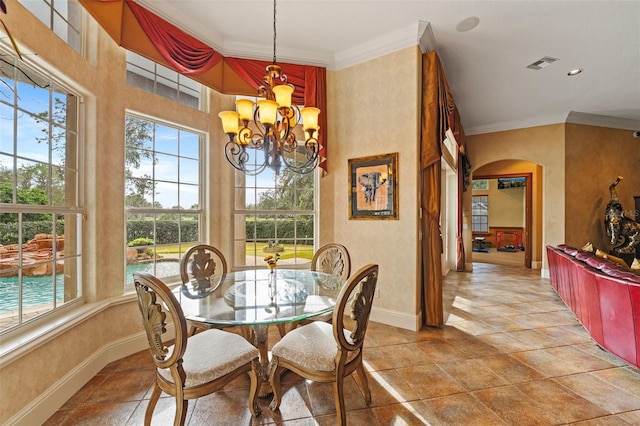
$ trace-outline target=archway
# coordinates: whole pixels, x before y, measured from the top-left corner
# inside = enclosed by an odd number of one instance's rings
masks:
[[[486,229],[481,232],[472,232],[472,239],[474,246],[472,253],[472,261],[479,261],[487,263],[518,264],[531,268],[538,269],[542,267],[542,167],[534,162],[513,159],[491,162],[475,169],[472,175],[474,181],[488,181],[491,187],[484,191],[474,191],[473,194],[485,194],[493,213],[487,217]],[[478,242],[487,249],[477,251]],[[506,254],[510,252],[520,255]]]

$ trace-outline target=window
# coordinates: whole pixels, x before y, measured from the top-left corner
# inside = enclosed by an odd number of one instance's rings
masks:
[[[269,168],[257,176],[247,176],[237,171],[235,194],[236,208],[234,212],[235,219],[234,238],[235,243],[233,267],[241,267],[265,266],[264,257],[279,253],[281,264],[298,265],[310,262],[314,249],[316,216],[314,196],[315,174],[298,175],[285,169],[277,176]]]
[[[317,219],[315,189],[317,184],[315,172],[302,175],[290,171],[283,166],[278,176],[269,167],[256,176],[249,176],[236,171],[234,221],[234,244],[233,267],[239,269],[244,267],[265,266],[264,258],[277,252],[280,256],[279,264],[285,264],[289,267],[310,263],[314,250]],[[249,162],[263,161],[254,157],[255,150],[246,150],[250,156]],[[302,140],[300,146],[305,145]]]
[[[82,298],[81,262],[82,210],[80,195],[80,176],[79,163],[81,145],[78,139],[79,117],[79,96],[49,76],[37,71],[0,48],[0,237],[0,334],[14,329],[25,323]]]
[[[83,8],[79,2],[67,0],[19,0],[19,2],[57,35],[61,38],[79,53],[82,54],[82,45],[81,28]]]
[[[483,195],[481,196],[472,196],[472,232],[485,233],[489,233],[488,216],[488,195]]]
[[[186,249],[200,240],[203,220],[202,197],[203,190],[201,176],[203,144],[204,136],[182,128],[127,114],[126,120],[125,143],[126,147],[125,190],[127,261],[127,283],[132,284],[132,273],[138,271],[148,272],[162,278],[179,276],[179,257]]]
[[[182,75],[168,68],[127,50],[127,83],[130,85],[172,100],[193,108],[201,109],[201,95],[202,85],[196,81]]]

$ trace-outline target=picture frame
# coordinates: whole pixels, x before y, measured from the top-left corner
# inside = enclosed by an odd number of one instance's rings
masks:
[[[498,178],[498,186],[497,184],[498,189],[499,189],[522,188],[526,186],[526,177],[511,177],[507,178]]]
[[[349,181],[349,219],[380,220],[389,219],[398,220],[398,153],[390,153],[388,154],[378,155],[352,159],[348,159]]]

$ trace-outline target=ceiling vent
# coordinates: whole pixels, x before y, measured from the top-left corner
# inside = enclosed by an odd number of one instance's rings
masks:
[[[526,68],[534,70],[539,70],[548,66],[559,59],[551,57],[545,56],[544,57],[534,62],[526,67]]]

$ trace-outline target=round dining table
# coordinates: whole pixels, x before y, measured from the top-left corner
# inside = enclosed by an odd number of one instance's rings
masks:
[[[279,267],[271,269],[240,270],[198,281],[194,279],[176,288],[174,293],[181,306],[186,319],[218,327],[229,327],[234,326],[247,327],[254,333],[243,333],[246,338],[250,336],[260,353],[260,373],[264,382],[268,382],[269,372],[268,331],[269,325],[276,325],[282,333],[286,325],[332,312],[335,306],[337,297],[345,281],[336,276],[316,271],[297,269],[284,269]],[[261,391],[262,396],[270,391]]]

